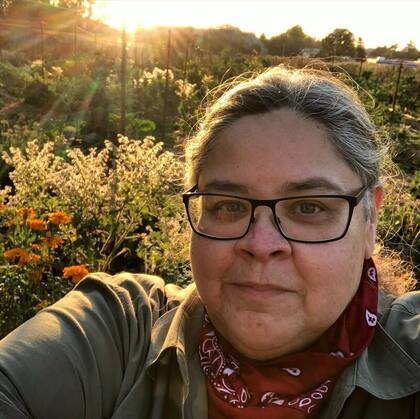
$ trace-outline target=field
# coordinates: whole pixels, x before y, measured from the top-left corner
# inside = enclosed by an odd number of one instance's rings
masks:
[[[254,53],[216,54],[178,53],[177,58],[143,57],[142,61],[130,50],[127,56],[110,56],[109,52],[98,50],[60,58],[34,59],[22,53],[3,50],[0,65],[1,152],[0,173],[0,269],[0,336],[65,294],[88,272],[102,270],[113,273],[123,270],[159,274],[168,281],[184,285],[190,281],[187,253],[188,231],[180,198],[183,171],[182,144],[192,134],[206,103],[212,96],[212,92],[220,83],[246,72],[260,71],[269,66],[282,64],[295,67],[311,66],[331,70],[357,90],[390,147],[384,163],[387,196],[379,227],[380,251],[394,256],[401,274],[419,276],[420,255],[419,251],[420,141],[420,70],[402,68],[396,97],[398,67],[370,63],[314,61],[300,57],[280,57]]]

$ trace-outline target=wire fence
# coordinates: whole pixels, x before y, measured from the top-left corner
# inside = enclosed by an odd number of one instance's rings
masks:
[[[166,84],[164,105],[161,118],[165,122],[167,110],[166,111],[169,70],[176,66],[183,74],[184,80],[187,79],[187,67],[189,62],[195,61],[196,65],[209,66],[213,64],[212,52],[207,40],[199,32],[183,29],[176,29],[162,28],[156,32],[141,30],[129,36],[123,31],[111,28],[99,22],[84,18],[72,10],[60,9],[59,13],[41,17],[26,16],[25,18],[9,17],[0,17],[0,49],[8,50],[23,54],[33,60],[41,60],[42,64],[70,57],[77,57],[81,54],[100,54],[116,62],[121,61],[120,73],[121,81],[121,125],[123,133],[125,124],[125,91],[127,72],[127,63],[130,59],[137,67],[158,66],[166,69]],[[391,71],[388,77],[395,77],[392,99],[392,109],[394,113],[397,102],[402,71],[413,65],[406,60],[392,60],[382,63],[397,70],[397,78]],[[365,62],[359,59],[358,70],[359,77]],[[165,137],[164,130],[161,135]]]

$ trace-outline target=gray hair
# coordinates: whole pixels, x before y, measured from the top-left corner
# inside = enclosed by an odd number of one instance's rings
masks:
[[[368,188],[366,200],[367,215],[370,216],[372,206],[371,191],[379,183],[381,157],[382,153],[377,132],[373,123],[356,93],[341,81],[325,71],[309,69],[288,69],[279,65],[247,80],[230,83],[230,88],[208,108],[199,126],[197,134],[186,143],[186,186],[191,187],[196,184],[212,148],[222,131],[243,116],[260,114],[283,108],[288,108],[322,123],[331,141],[338,152]]]

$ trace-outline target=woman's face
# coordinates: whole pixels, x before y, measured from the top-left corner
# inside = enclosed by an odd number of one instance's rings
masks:
[[[352,298],[358,287],[364,258],[370,258],[374,247],[375,224],[367,221],[362,203],[355,208],[349,229],[345,237],[338,241],[316,244],[299,243],[286,240],[275,227],[269,207],[258,207],[255,212],[255,220],[246,236],[241,239],[228,241],[213,240],[193,234],[191,245],[191,256],[193,276],[202,300],[215,327],[242,354],[254,359],[265,360],[307,348],[338,318]],[[202,192],[218,192],[260,199],[270,199],[300,195],[323,194],[342,194],[353,195],[363,187],[360,179],[337,153],[330,142],[322,125],[313,120],[305,118],[291,110],[285,109],[263,114],[243,117],[222,132],[208,158],[198,182],[198,190]],[[379,204],[380,191],[375,191],[373,200]]]

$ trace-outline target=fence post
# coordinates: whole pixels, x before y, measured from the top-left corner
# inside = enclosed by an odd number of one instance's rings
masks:
[[[147,56],[146,52],[147,52],[145,48],[147,44],[146,42],[146,38],[145,29],[143,28],[141,29],[140,38],[140,58],[139,67],[141,68],[145,68],[146,66],[146,62]]]
[[[165,141],[166,137],[166,124],[167,108],[168,102],[169,80],[169,71],[170,67],[171,49],[171,31],[169,28],[168,33],[167,50],[166,73],[165,83],[164,98],[163,110],[162,121],[162,140]]]
[[[358,77],[360,77],[362,70],[363,63],[367,60],[366,59],[362,57],[358,58],[357,60],[360,62],[358,74]]]
[[[398,69],[397,81],[396,82],[393,98],[392,105],[392,113],[396,112],[395,111],[395,107],[398,94],[399,87],[401,74],[403,66],[403,61],[401,58],[400,63]]]
[[[184,59],[183,74],[183,80],[186,81],[187,79],[188,64],[190,48],[190,39],[188,36],[186,39],[186,47]]]
[[[121,62],[121,108],[120,129],[120,133],[125,136],[126,120],[126,71],[127,59],[126,42],[127,44],[126,36],[126,32],[125,19],[123,20],[122,35],[122,39]]]
[[[134,65],[137,69],[140,65],[139,54],[140,46],[139,48],[140,40],[140,34],[139,27],[137,27],[135,32],[134,35],[134,48],[133,52],[134,58]]]
[[[41,53],[41,59],[42,63],[41,65],[42,77],[45,82],[45,75],[44,50],[44,33],[43,22],[41,19],[39,22],[40,27]]]
[[[77,21],[75,18],[75,21],[73,29],[73,51],[74,55],[77,55],[77,39],[78,35],[77,30]]]

